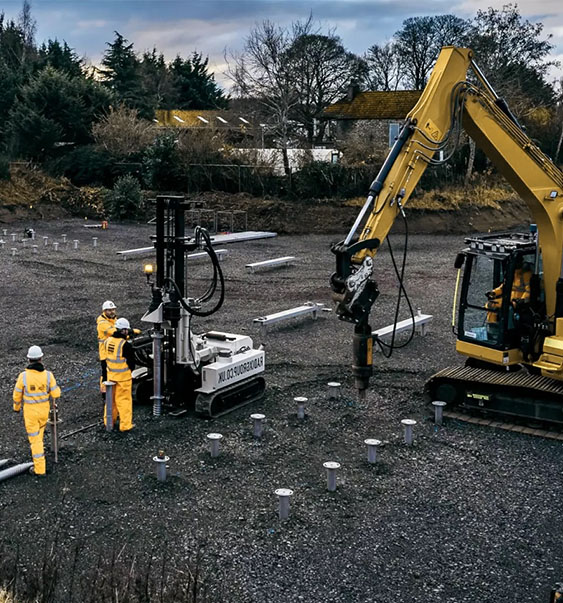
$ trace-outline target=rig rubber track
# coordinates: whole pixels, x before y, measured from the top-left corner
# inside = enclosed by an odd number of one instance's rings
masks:
[[[426,384],[425,393],[430,400],[443,400],[448,403],[448,410],[469,417],[476,413],[482,416],[484,421],[490,420],[495,423],[505,420],[509,421],[506,425],[512,426],[514,421],[532,423],[530,428],[552,426],[559,430],[563,428],[563,383],[541,376],[532,374],[523,369],[516,372],[509,372],[484,368],[462,367],[449,367],[431,377]]]
[[[265,390],[265,381],[263,377],[257,377],[236,384],[218,391],[212,394],[205,394],[201,393],[196,397],[195,406],[195,411],[198,416],[206,418],[216,418],[259,400],[263,397]]]

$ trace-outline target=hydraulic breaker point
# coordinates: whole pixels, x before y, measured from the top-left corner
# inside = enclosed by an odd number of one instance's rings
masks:
[[[369,383],[373,370],[373,337],[370,325],[361,323],[355,325],[353,340],[353,359],[352,372],[355,382],[355,387],[360,391],[365,390],[369,387]]]

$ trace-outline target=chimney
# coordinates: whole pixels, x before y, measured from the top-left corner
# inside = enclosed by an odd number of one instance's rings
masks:
[[[349,84],[347,92],[347,100],[348,102],[352,102],[360,90],[360,87],[358,83],[354,81],[353,81]]]

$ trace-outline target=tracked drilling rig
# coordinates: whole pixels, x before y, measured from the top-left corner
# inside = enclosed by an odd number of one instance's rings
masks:
[[[192,332],[192,318],[210,316],[219,310],[224,300],[225,290],[223,273],[209,234],[205,229],[196,226],[192,236],[186,235],[186,213],[192,206],[181,197],[159,196],[156,200],[156,233],[152,238],[156,253],[156,265],[146,265],[145,270],[151,290],[151,305],[141,320],[151,324],[150,334],[133,340],[138,362],[142,367],[134,372],[134,389],[136,402],[146,403],[152,400],[154,415],[160,415],[164,409],[194,409],[198,416],[213,418],[260,399],[265,392],[264,370],[266,353],[261,349],[255,349],[251,337],[218,331],[210,331],[197,335]],[[187,254],[198,250],[207,252],[213,272],[208,289],[197,298],[190,295],[187,276]]]

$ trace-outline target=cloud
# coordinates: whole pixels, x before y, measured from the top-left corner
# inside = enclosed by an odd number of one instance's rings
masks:
[[[75,25],[76,29],[80,29],[101,28],[109,26],[108,20],[96,19],[94,20],[85,20],[77,21]]]
[[[193,0],[83,0],[76,2],[61,0],[38,0],[32,4],[32,13],[38,24],[37,38],[40,43],[48,38],[62,38],[81,55],[85,54],[95,63],[99,63],[108,43],[114,39],[114,30],[118,31],[132,43],[138,52],[155,48],[171,61],[178,53],[187,58],[196,50],[209,58],[209,65],[219,82],[225,69],[224,50],[241,50],[245,39],[258,22],[269,20],[283,27],[289,27],[294,21],[307,19],[311,13],[315,24],[319,24],[324,32],[332,30],[341,37],[345,48],[362,55],[372,44],[387,42],[407,18],[443,14],[454,14],[463,18],[472,18],[478,9],[485,10],[490,6],[500,9],[511,0],[435,0],[424,4],[417,0]],[[544,34],[551,34],[555,47],[552,55],[563,55],[563,11],[560,7],[561,0],[518,0],[518,9],[525,20],[544,23]],[[5,0],[3,9],[9,17],[16,18],[21,9],[21,0]]]

